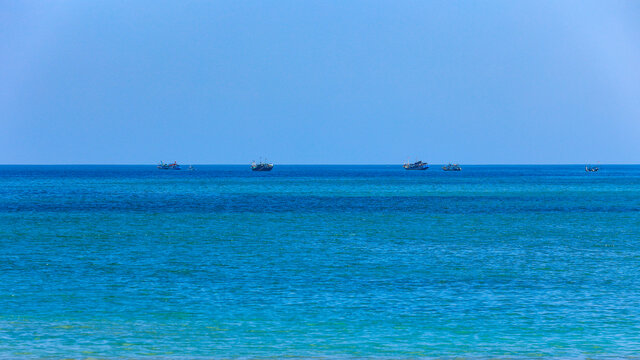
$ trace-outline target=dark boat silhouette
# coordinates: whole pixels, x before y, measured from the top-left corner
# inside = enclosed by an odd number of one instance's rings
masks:
[[[418,162],[411,163],[408,162],[402,165],[405,170],[427,170],[429,167],[427,163],[421,161],[417,161]]]
[[[273,163],[268,163],[260,161],[259,163],[256,163],[254,160],[251,165],[251,170],[254,171],[270,171],[273,169],[274,165]]]
[[[442,167],[443,170],[446,171],[461,171],[461,167],[457,164],[453,164],[449,163],[448,165]]]
[[[163,170],[181,170],[180,166],[175,162],[171,164],[165,163],[161,161],[157,166],[158,169]]]

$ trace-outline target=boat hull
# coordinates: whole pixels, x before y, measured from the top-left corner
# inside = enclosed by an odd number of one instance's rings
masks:
[[[181,170],[180,166],[176,163],[170,164],[160,163],[162,164],[157,165],[157,169],[162,170]]]
[[[252,166],[251,170],[254,171],[270,171],[273,169],[273,165],[255,165],[257,166]]]
[[[408,163],[403,164],[403,168],[406,170],[427,170],[429,167],[427,163],[420,161],[418,161],[414,163]]]
[[[449,163],[451,164],[442,167],[443,171],[461,171],[461,167],[457,164],[453,164]]]

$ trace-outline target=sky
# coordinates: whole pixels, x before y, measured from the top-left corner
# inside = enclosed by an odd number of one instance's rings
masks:
[[[547,1],[543,0],[501,1],[373,1],[274,1],[118,1],[18,1],[0,0],[0,164],[154,164],[162,160],[190,164],[245,164],[262,157],[279,164],[397,164],[414,158],[432,163],[497,164],[640,163],[640,1]]]

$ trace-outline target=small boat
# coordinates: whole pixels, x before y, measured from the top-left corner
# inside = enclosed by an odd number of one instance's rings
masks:
[[[403,168],[406,170],[427,170],[429,167],[427,163],[421,161],[417,161],[413,163],[406,162],[408,163],[403,164]]]
[[[596,172],[600,169],[598,167],[594,166],[586,165],[585,167],[585,171],[588,172]]]
[[[173,164],[164,163],[161,161],[157,166],[158,169],[163,170],[181,170],[180,166],[176,163],[178,162],[171,163]]]
[[[191,165],[189,165],[188,170],[191,171],[195,171],[196,169]]]
[[[251,170],[254,171],[270,171],[273,169],[274,165],[273,163],[269,163],[260,161],[259,163],[256,163],[254,160],[251,165]]]
[[[449,163],[448,165],[442,167],[443,170],[446,171],[461,171],[461,167],[457,164],[453,164]]]

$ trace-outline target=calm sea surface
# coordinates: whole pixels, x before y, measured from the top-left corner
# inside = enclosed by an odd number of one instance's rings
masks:
[[[405,171],[399,166],[276,166],[271,173],[252,173],[247,166],[199,166],[196,171],[161,171],[152,166],[0,166],[0,358],[213,359],[222,358],[550,358],[640,358],[640,166],[602,166],[599,173],[585,173],[583,166],[465,166],[461,173],[445,172],[433,166],[429,171]]]

